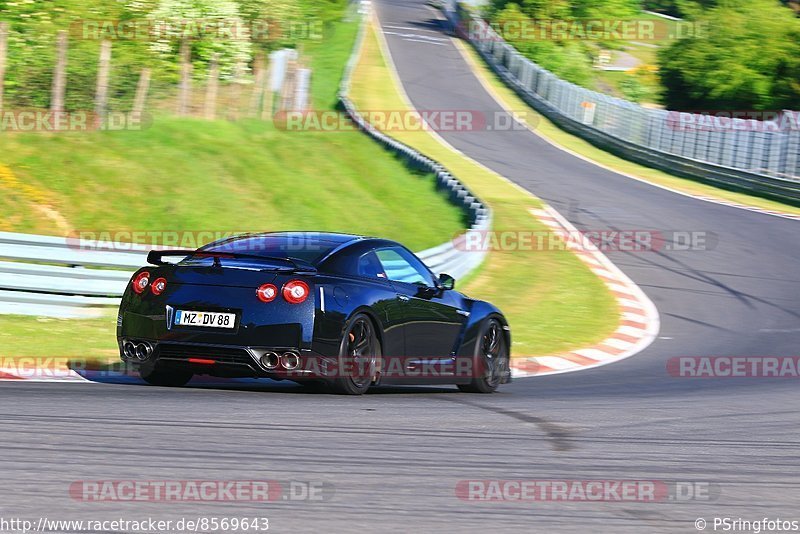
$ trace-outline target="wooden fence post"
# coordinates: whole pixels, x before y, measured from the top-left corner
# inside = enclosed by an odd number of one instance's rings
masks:
[[[264,84],[264,90],[263,101],[261,111],[261,120],[271,120],[273,109],[273,93],[271,87],[271,76],[273,65],[271,61],[267,60],[267,63],[263,82]]]
[[[150,68],[143,68],[140,75],[136,90],[133,107],[133,113],[140,117],[144,110],[150,81]]]
[[[101,44],[95,100],[95,118],[102,125],[105,121],[107,111],[108,99],[109,77],[112,44],[110,40],[103,40]]]
[[[51,104],[50,108],[52,112],[60,112],[64,111],[64,101],[66,86],[67,48],[67,32],[64,30],[60,30],[57,35],[57,41],[56,62],[52,86]]]
[[[8,22],[0,22],[0,113],[2,113],[3,107],[4,89],[4,85],[6,65],[7,48],[8,28]]]
[[[185,38],[182,42],[180,52],[181,72],[179,94],[178,115],[187,115],[189,108],[190,97],[191,91],[191,80],[192,66],[191,62],[189,41]]]
[[[219,53],[213,53],[210,63],[208,83],[206,93],[204,112],[205,119],[214,120],[216,117],[216,110],[218,94],[219,74]]]
[[[259,51],[255,57],[254,66],[254,83],[250,101],[250,116],[255,117],[259,117],[263,104],[264,83],[265,73],[265,57],[264,53]]]
[[[244,66],[240,61],[234,67],[233,81],[230,90],[230,94],[228,114],[228,120],[237,120],[239,117],[239,113],[241,108],[242,88]]]

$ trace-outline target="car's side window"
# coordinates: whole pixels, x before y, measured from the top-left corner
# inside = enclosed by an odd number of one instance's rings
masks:
[[[425,266],[405,249],[398,247],[390,247],[376,250],[375,254],[379,261],[386,276],[389,280],[413,284],[423,285],[429,287],[434,287],[434,282],[432,276]]]
[[[370,251],[360,257],[358,261],[358,276],[370,278],[377,278],[386,279],[387,276],[380,261],[373,251]]]

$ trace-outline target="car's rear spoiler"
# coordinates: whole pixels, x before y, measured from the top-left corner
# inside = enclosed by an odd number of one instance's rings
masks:
[[[190,256],[196,258],[204,258],[208,257],[213,258],[215,267],[222,267],[220,259],[246,259],[265,262],[280,262],[288,265],[286,268],[278,268],[278,270],[284,270],[292,272],[316,273],[317,269],[309,263],[298,258],[288,257],[266,256],[250,254],[235,253],[231,252],[192,250],[153,250],[148,253],[147,259],[148,263],[155,265],[169,265],[169,262],[164,261],[163,256],[180,256],[182,259]]]

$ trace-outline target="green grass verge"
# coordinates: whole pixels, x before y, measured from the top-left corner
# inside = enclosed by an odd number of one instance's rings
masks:
[[[665,172],[626,160],[604,151],[588,142],[561,129],[529,106],[492,71],[472,47],[462,42],[458,43],[474,72],[507,109],[524,111],[523,115],[531,128],[538,134],[556,145],[573,152],[613,171],[629,175],[648,182],[686,193],[725,200],[763,209],[775,210],[793,214],[800,214],[800,207],[795,206],[739,192],[726,190],[689,179],[672,175]]]
[[[119,360],[115,337],[116,313],[110,312],[101,318],[80,320],[8,315],[0,315],[0,362],[7,358],[35,358],[40,359],[53,358],[60,362],[70,359],[110,362]]]
[[[503,310],[511,323],[513,342],[512,353],[516,356],[543,355],[586,346],[604,339],[617,325],[619,316],[615,302],[606,287],[569,251],[491,251],[479,271],[456,286],[471,296],[491,301]],[[529,213],[528,209],[542,206],[538,199],[521,191],[495,173],[449,148],[425,131],[392,131],[391,135],[445,165],[494,211],[494,230],[500,232],[547,232],[546,228]],[[375,32],[369,27],[362,51],[361,59],[354,74],[351,98],[361,110],[409,110],[385,61]]]

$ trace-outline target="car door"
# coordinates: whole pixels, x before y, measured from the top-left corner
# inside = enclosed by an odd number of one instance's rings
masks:
[[[399,246],[376,248],[375,254],[381,264],[383,271],[396,290],[402,309],[406,359],[449,360],[454,350],[462,328],[465,317],[460,312],[453,292],[440,289],[429,269],[409,251]]]

